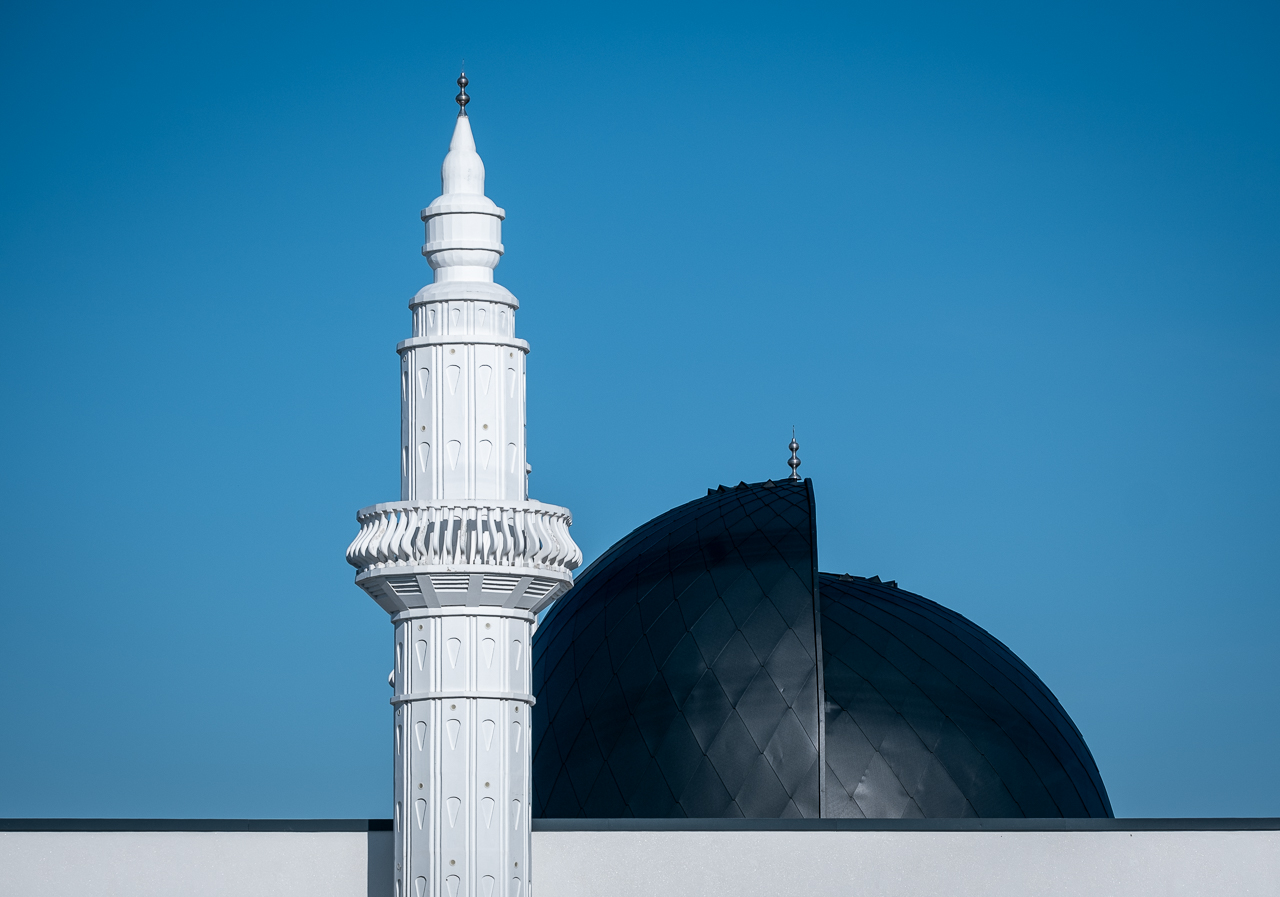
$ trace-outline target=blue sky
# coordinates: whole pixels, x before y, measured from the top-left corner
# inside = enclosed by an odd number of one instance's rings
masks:
[[[396,342],[411,332],[407,301],[428,278],[418,213],[438,192],[460,59],[468,61],[472,120],[493,199],[508,210],[499,280],[522,300],[517,332],[528,340],[531,494],[574,510],[574,534],[590,559],[645,520],[718,484],[783,476],[792,424],[817,491],[822,569],[888,578],[964,613],[1013,648],[1052,687],[1089,741],[1119,816],[1280,816],[1280,476],[1280,80],[1276,7],[1265,4],[770,5],[204,4],[121,6],[7,5],[0,29],[0,413],[0,816],[389,816],[391,627],[343,562],[357,507],[398,497]]]

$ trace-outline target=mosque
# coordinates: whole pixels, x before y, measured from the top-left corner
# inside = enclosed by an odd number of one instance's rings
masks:
[[[401,498],[357,511],[358,531],[346,554],[358,585],[393,622],[391,820],[0,820],[0,894],[182,894],[341,897],[550,897],[802,893],[816,895],[1280,893],[1280,820],[1116,820],[1098,765],[1066,709],[1027,664],[978,623],[878,576],[820,571],[814,481],[802,478],[794,434],[784,477],[716,488],[643,524],[583,569],[568,509],[530,499],[525,434],[526,342],[516,336],[517,298],[494,280],[506,212],[484,194],[485,170],[472,133],[464,73],[453,135],[441,170],[442,192],[421,214],[433,280],[411,299],[412,335],[399,345]]]

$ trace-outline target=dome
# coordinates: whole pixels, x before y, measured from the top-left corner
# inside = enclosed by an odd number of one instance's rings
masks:
[[[818,573],[813,485],[807,480],[723,487],[648,522],[612,547],[579,576],[575,587],[546,616],[534,637],[533,812],[537,817],[1084,817],[1113,815],[1101,778],[1081,735],[1047,686],[1001,642],[962,616],[879,579]]]
[[[1112,817],[1111,805],[1094,760],[1069,715],[1037,675],[1002,643],[963,616],[929,600],[878,580],[822,573],[820,579],[826,708],[825,756],[828,778],[826,815],[883,817]]]

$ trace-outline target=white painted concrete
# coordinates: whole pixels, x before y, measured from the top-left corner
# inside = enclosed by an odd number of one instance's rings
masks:
[[[537,832],[534,837],[537,897],[631,897],[717,895],[744,897],[876,895],[880,897],[1027,897],[1034,895],[1152,895],[1280,895],[1280,832]]]
[[[803,895],[807,897],[933,897],[1037,897],[1043,895],[1115,895],[1119,897],[1280,894],[1280,831],[944,832],[533,832],[535,897],[670,897]],[[71,894],[90,897],[390,897],[393,833],[181,832],[0,832],[0,896],[21,897]]]
[[[392,832],[0,832],[0,894],[4,897],[293,897],[388,897],[392,891]]]
[[[582,554],[569,535],[570,515],[566,509],[529,500],[526,436],[526,342],[515,337],[516,298],[492,277],[504,251],[500,229],[506,213],[485,195],[485,171],[460,94],[460,111],[441,171],[442,194],[421,212],[426,241],[421,249],[435,276],[411,301],[412,337],[399,343],[401,399],[401,499],[358,511],[361,529],[346,553],[359,585],[392,617],[396,641],[392,702],[395,707],[395,846],[392,872],[396,897],[527,897],[530,868],[530,638],[536,613],[571,588]]]
[[[531,864],[530,830],[530,640],[534,616],[526,611],[488,606],[413,610],[396,615],[395,718],[395,876],[404,882],[399,897],[521,897]]]

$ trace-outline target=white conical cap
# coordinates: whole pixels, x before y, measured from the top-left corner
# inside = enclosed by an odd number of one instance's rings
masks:
[[[460,194],[484,195],[485,170],[483,162],[477,153],[468,115],[458,114],[449,150],[441,168],[442,195]]]
[[[433,268],[435,284],[464,282],[493,284],[493,271],[502,256],[501,223],[506,213],[484,195],[485,167],[477,152],[469,119],[464,111],[469,98],[465,94],[466,79],[464,74],[457,83],[465,90],[456,98],[462,110],[457,117],[449,149],[441,169],[442,194],[422,211],[426,240],[421,251]]]

